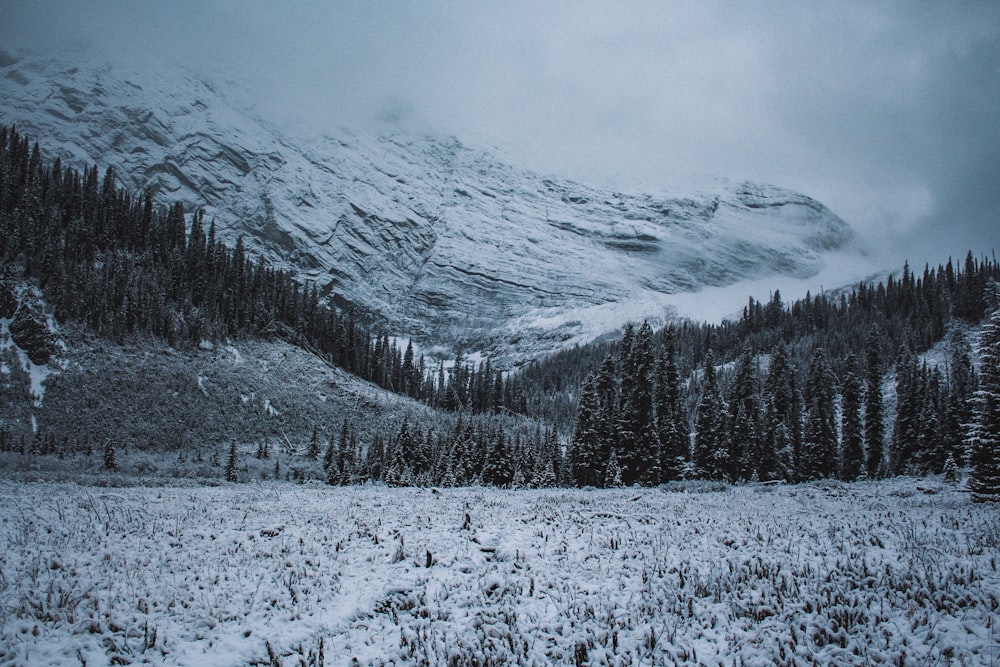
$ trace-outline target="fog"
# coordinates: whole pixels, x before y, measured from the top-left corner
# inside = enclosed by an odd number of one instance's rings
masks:
[[[130,2],[1,2],[0,48],[67,52],[150,68],[168,60],[237,82],[257,112],[292,132],[334,132],[343,127],[389,132],[452,134],[467,142],[496,148],[504,159],[540,171],[625,190],[667,192],[678,185],[717,178],[750,179],[796,189],[819,199],[854,226],[879,261],[921,264],[1000,247],[1000,122],[1000,3],[828,3],[492,2]]]

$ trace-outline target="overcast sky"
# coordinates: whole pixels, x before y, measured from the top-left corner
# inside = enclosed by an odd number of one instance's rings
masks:
[[[697,177],[759,180],[799,190],[829,205],[890,260],[936,263],[971,248],[979,254],[1000,247],[1000,2],[688,2],[405,2],[318,2],[87,1],[0,0],[0,47],[85,51],[150,66],[162,58],[246,80],[262,115],[315,130],[366,127],[452,134],[475,144],[498,147],[505,158],[540,171],[630,190],[669,191],[670,185]]]

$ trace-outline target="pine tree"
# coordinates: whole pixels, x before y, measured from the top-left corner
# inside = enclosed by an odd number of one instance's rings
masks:
[[[950,484],[955,484],[959,481],[960,473],[958,466],[953,456],[949,454],[945,462],[943,469],[943,475],[944,481]]]
[[[596,422],[597,436],[601,464],[597,474],[598,479],[605,480],[607,462],[612,451],[617,449],[617,430],[615,424],[615,419],[617,408],[616,366],[613,358],[609,354],[603,360],[598,372],[596,386],[599,408],[599,412]]]
[[[606,477],[604,481],[604,486],[608,488],[620,488],[624,486],[621,468],[618,463],[618,459],[616,453],[612,450],[606,468]]]
[[[804,396],[806,416],[804,439],[799,468],[800,479],[816,479],[835,476],[836,472],[835,466],[837,441],[835,406],[835,380],[825,350],[819,346],[814,353],[808,369]]]
[[[897,475],[912,471],[912,464],[918,445],[920,433],[921,412],[923,407],[920,392],[920,380],[916,360],[911,351],[905,347],[897,354],[896,381],[897,405],[892,437],[891,461],[890,470]]]
[[[721,480],[726,478],[729,466],[728,447],[725,430],[728,420],[728,416],[716,375],[713,352],[709,350],[705,359],[703,389],[697,412],[694,448],[694,462],[700,475],[709,479]]]
[[[969,483],[973,502],[1000,501],[1000,310],[996,310],[982,331],[979,348],[981,363],[979,387],[971,399],[971,421],[966,441],[969,452],[969,461],[972,468]]]
[[[643,322],[638,331],[634,333],[627,357],[623,363],[622,390],[623,395],[619,415],[619,454],[623,480],[626,485],[640,483],[644,485],[654,485],[660,483],[660,444],[655,422],[653,389],[655,361],[652,344],[652,330],[648,322]]]
[[[484,484],[500,487],[506,487],[510,485],[513,479],[514,471],[514,461],[506,444],[503,431],[499,430],[496,436],[496,442],[488,454],[482,475]]]
[[[856,373],[857,361],[853,354],[848,356],[845,363],[846,371],[842,386],[841,433],[842,460],[841,465],[841,479],[848,481],[854,481],[860,475],[864,467],[864,459],[861,417],[861,402],[862,394],[861,383]]]
[[[109,437],[105,444],[103,463],[105,469],[111,471],[117,471],[119,467],[116,450],[112,441]]]
[[[976,388],[976,379],[971,360],[971,349],[968,341],[960,328],[955,328],[950,337],[951,351],[948,404],[942,429],[942,436],[946,450],[957,462],[964,461],[964,443],[966,426],[971,420],[970,408],[971,404],[969,400]]]
[[[320,456],[320,448],[318,426],[314,425],[307,452],[307,458],[311,460],[318,460]]]
[[[239,482],[238,470],[237,449],[236,441],[232,439],[225,471],[225,479],[230,482]]]
[[[677,365],[676,356],[675,327],[671,325],[666,329],[659,363],[656,390],[656,410],[657,428],[661,446],[661,476],[664,481],[679,479],[689,456],[689,431]]]
[[[772,353],[768,373],[765,379],[765,399],[764,438],[757,470],[757,478],[763,481],[782,479],[796,482],[799,449],[801,441],[801,397],[797,388],[795,367],[791,363],[784,343],[779,343]]]
[[[868,334],[865,351],[867,366],[864,401],[864,436],[866,468],[867,477],[873,479],[882,474],[885,444],[884,439],[882,375],[879,350],[880,344],[880,333],[874,324]]]
[[[729,401],[730,411],[732,415],[730,429],[729,465],[727,475],[731,481],[752,479],[757,472],[756,468],[761,459],[762,452],[761,441],[761,426],[760,393],[756,366],[751,349],[745,346],[738,362]]]
[[[593,376],[588,376],[583,383],[577,416],[576,427],[573,438],[573,471],[574,483],[578,486],[600,486],[603,481],[603,466],[600,460],[601,452],[600,434],[599,430],[600,406]]]

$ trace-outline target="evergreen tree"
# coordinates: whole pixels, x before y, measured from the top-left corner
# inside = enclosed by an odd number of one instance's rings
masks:
[[[726,478],[730,463],[728,459],[729,450],[725,431],[728,421],[728,417],[716,374],[713,354],[710,349],[705,357],[703,389],[697,412],[694,448],[694,462],[700,475],[709,479],[721,480]]]
[[[652,330],[648,322],[644,322],[634,335],[627,357],[623,364],[622,405],[619,415],[619,459],[622,469],[622,478],[626,485],[636,484],[653,485],[660,483],[660,444],[655,421],[653,397],[655,362],[652,343]]]
[[[797,481],[798,452],[801,441],[800,398],[795,377],[795,368],[791,363],[784,343],[779,343],[772,353],[769,370],[765,380],[765,401],[764,438],[757,472],[758,478],[763,481],[781,479],[788,481]]]
[[[600,460],[601,449],[599,423],[600,415],[600,404],[593,376],[588,376],[583,384],[573,441],[573,471],[574,483],[578,486],[600,486],[603,482],[603,465]]]
[[[318,426],[314,425],[306,456],[311,460],[318,460],[320,456],[320,448]]]
[[[616,453],[612,450],[606,468],[606,477],[604,481],[604,486],[608,488],[620,488],[624,486],[621,468],[618,463],[618,459]]]
[[[109,437],[105,444],[103,462],[105,470],[113,471],[117,471],[119,467],[116,450],[112,441]]]
[[[656,408],[657,428],[661,446],[661,456],[662,480],[667,481],[679,478],[689,456],[689,431],[677,366],[676,355],[675,328],[672,324],[665,331],[658,371],[656,390]]]
[[[942,436],[946,450],[953,457],[957,463],[964,460],[964,443],[966,426],[971,420],[970,408],[971,404],[970,399],[976,387],[976,380],[971,359],[971,349],[968,341],[960,328],[955,328],[950,337],[951,350],[948,404],[942,428]]]
[[[804,440],[799,467],[800,479],[816,479],[835,476],[837,438],[835,404],[835,380],[825,350],[819,346],[814,353],[808,369],[804,395],[806,412]]]
[[[902,348],[897,356],[898,360],[896,367],[896,413],[892,437],[891,463],[890,468],[891,472],[898,475],[907,472],[913,472],[913,461],[920,435],[922,403],[920,391],[920,380],[916,360],[909,348]]]
[[[239,482],[238,470],[237,449],[236,441],[232,439],[225,471],[225,479],[230,482]]]
[[[959,481],[960,473],[958,466],[953,456],[949,454],[945,462],[943,469],[943,473],[944,481],[950,484],[955,484]]]
[[[848,356],[845,363],[846,372],[842,385],[841,430],[842,459],[841,466],[841,479],[848,481],[853,481],[860,475],[865,466],[864,459],[861,416],[862,398],[862,392],[861,383],[856,373],[857,361],[853,354]]]
[[[867,366],[864,401],[864,434],[866,469],[867,477],[874,478],[881,475],[883,471],[884,451],[885,445],[884,438],[882,375],[879,350],[880,336],[878,329],[873,324],[868,335],[865,351]]]
[[[510,452],[506,445],[502,429],[496,435],[496,442],[488,454],[483,470],[482,476],[484,484],[500,487],[506,487],[511,484],[514,474],[514,463]]]
[[[979,350],[981,363],[979,387],[972,398],[970,427],[966,441],[969,452],[968,458],[972,468],[969,481],[973,502],[1000,501],[1000,310],[996,310],[981,333]]]
[[[761,460],[762,452],[760,394],[757,369],[751,349],[745,346],[738,362],[729,401],[731,416],[727,476],[731,481],[749,480],[758,475],[757,466]]]
[[[613,358],[609,355],[604,357],[598,372],[596,387],[599,409],[599,415],[596,421],[597,435],[599,446],[599,459],[602,463],[600,468],[597,472],[597,477],[602,480],[606,478],[606,468],[611,452],[617,449],[615,418],[617,410],[617,403],[616,366]]]

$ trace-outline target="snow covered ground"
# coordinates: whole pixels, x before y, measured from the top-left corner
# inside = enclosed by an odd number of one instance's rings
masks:
[[[967,493],[933,479],[902,478],[884,482],[731,487],[703,483],[674,489],[507,491],[488,489],[391,489],[374,486],[343,488],[276,484],[205,487],[120,488],[0,481],[0,665],[176,664],[181,665],[503,664],[662,665],[878,664],[985,665],[1000,661],[1000,517],[995,506],[971,505]]]

